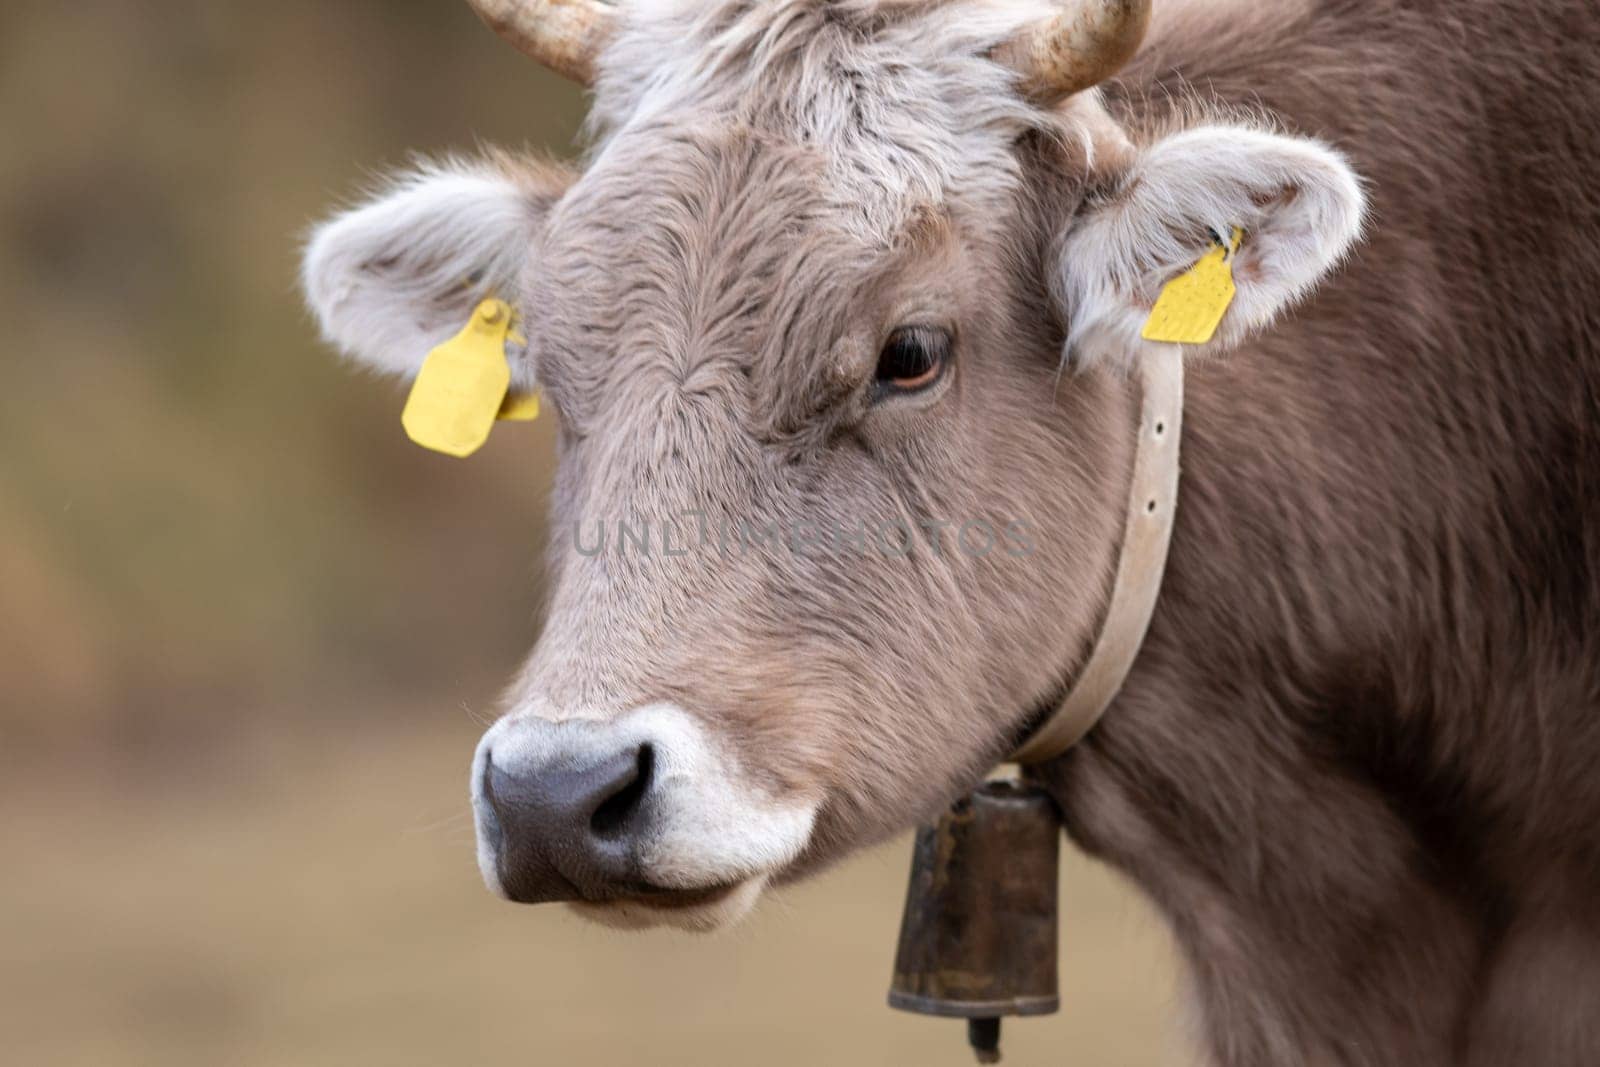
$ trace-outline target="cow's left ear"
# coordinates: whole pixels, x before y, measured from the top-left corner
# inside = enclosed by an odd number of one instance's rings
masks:
[[[1187,350],[1206,353],[1226,351],[1308,293],[1341,258],[1360,234],[1366,204],[1359,179],[1340,153],[1315,140],[1238,127],[1200,126],[1176,133],[1132,154],[1130,165],[1110,183],[1108,194],[1092,198],[1062,237],[1052,287],[1068,327],[1067,357],[1080,364],[1130,361],[1146,343],[1139,335],[1162,286],[1189,269],[1215,244],[1214,234],[1244,233],[1232,267],[1237,292],[1211,342]]]

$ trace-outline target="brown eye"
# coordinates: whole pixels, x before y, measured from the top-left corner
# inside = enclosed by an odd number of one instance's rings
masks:
[[[951,339],[947,332],[936,327],[906,326],[895,330],[881,350],[875,373],[874,399],[922,390],[940,380],[949,361]]]

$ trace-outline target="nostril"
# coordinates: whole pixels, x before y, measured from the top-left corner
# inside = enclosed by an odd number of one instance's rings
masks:
[[[618,780],[616,791],[602,801],[590,818],[590,831],[598,837],[605,838],[616,836],[625,829],[649,789],[653,772],[654,757],[653,746],[644,743],[637,751],[631,776]]]
[[[496,776],[496,770],[491,753],[486,752],[479,784],[484,797],[492,807],[496,806],[496,798],[494,784],[494,780]]]

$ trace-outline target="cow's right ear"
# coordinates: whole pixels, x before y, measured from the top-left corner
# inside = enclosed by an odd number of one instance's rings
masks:
[[[305,249],[302,270],[303,290],[325,338],[353,359],[386,372],[412,378],[431,349],[463,328],[479,300],[495,294],[514,303],[519,277],[549,209],[571,182],[571,173],[554,165],[495,160],[427,165],[401,175],[370,200],[315,227]]]

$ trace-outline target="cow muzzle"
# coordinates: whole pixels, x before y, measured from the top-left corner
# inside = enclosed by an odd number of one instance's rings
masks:
[[[626,926],[666,924],[700,928],[721,925],[747,911],[768,879],[797,856],[809,838],[816,805],[799,800],[775,798],[746,780],[735,762],[690,715],[671,705],[651,705],[619,716],[554,719],[532,714],[512,714],[492,727],[479,744],[470,783],[477,825],[479,866],[489,887],[521,903],[571,901],[593,919]]]
[[[510,899],[525,903],[581,899],[599,900],[641,886],[635,858],[635,841],[648,827],[649,795],[654,775],[654,749],[648,742],[578,754],[545,766],[509,768],[495,764],[492,750],[485,755],[481,788],[495,823],[497,874]]]

